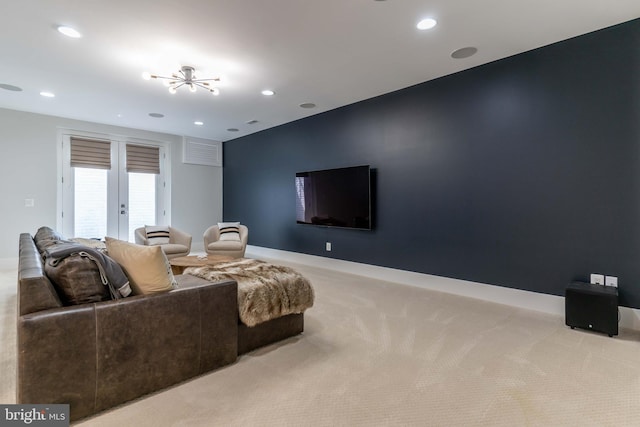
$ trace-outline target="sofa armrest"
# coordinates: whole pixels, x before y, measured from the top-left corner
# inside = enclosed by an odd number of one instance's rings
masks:
[[[19,247],[18,288],[18,311],[19,315],[63,306],[56,291],[52,284],[44,272],[43,262],[40,254],[30,234],[25,233],[20,234]]]
[[[93,413],[96,382],[96,337],[94,304],[71,307],[67,307],[41,311],[17,317],[18,352],[17,369],[17,403],[44,402],[54,404],[63,403],[70,404],[72,416],[80,417]]]

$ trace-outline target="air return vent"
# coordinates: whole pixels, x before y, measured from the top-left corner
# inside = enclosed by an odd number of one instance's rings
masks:
[[[183,163],[210,166],[222,166],[222,144],[221,142],[191,138],[184,138],[183,143]]]

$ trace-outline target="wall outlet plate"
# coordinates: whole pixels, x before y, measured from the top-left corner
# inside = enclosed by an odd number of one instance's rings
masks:
[[[605,281],[605,286],[618,287],[618,278],[615,276],[606,276]]]
[[[591,284],[595,284],[604,285],[605,283],[605,276],[602,274],[591,274],[590,277],[590,282]]]
[[[331,242],[326,242],[326,246],[325,247],[326,251],[331,251],[332,247]]]

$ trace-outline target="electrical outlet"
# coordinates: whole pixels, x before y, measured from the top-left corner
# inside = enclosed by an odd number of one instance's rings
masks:
[[[590,282],[591,284],[595,284],[604,285],[605,283],[605,276],[601,274],[591,274],[590,277]]]
[[[330,251],[332,250],[332,246],[331,242],[326,242],[326,248],[325,246],[326,251]]]
[[[606,276],[605,281],[605,286],[618,287],[618,278],[614,276]]]

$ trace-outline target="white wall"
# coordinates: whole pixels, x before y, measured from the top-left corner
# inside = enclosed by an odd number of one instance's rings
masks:
[[[202,233],[209,226],[222,220],[222,168],[182,164],[182,136],[125,128],[4,109],[0,109],[0,195],[2,199],[0,206],[0,258],[17,258],[18,238],[21,232],[34,233],[42,224],[56,228],[57,172],[58,160],[58,129],[62,128],[108,134],[118,134],[136,138],[168,142],[171,144],[171,163],[172,225],[193,235],[194,250],[202,249]],[[27,209],[23,204],[26,198],[35,199],[35,206]]]
[[[204,251],[203,234],[208,227],[222,221],[223,179],[223,172],[222,167],[216,167],[187,164],[182,163],[182,137],[180,143],[172,144],[172,225],[179,229],[186,231],[193,236],[192,251]],[[194,141],[198,138],[189,138]]]

